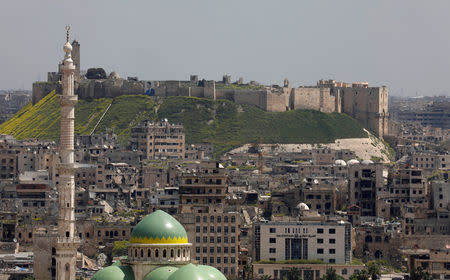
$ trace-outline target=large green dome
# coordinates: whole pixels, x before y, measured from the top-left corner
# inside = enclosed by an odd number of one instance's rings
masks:
[[[95,273],[91,280],[135,280],[134,275],[132,268],[128,266],[123,266],[113,265],[102,269]]]
[[[160,267],[155,269],[149,273],[144,277],[144,280],[167,280],[171,274],[175,272],[179,268],[168,266],[163,266],[165,267]]]
[[[187,264],[171,274],[167,280],[227,280],[225,276],[221,272],[214,268],[209,266],[199,265]]]
[[[150,244],[171,244],[169,243],[179,244],[188,243],[187,234],[184,228],[175,218],[163,211],[158,210],[148,215],[138,223],[132,232],[130,241],[131,243]]]

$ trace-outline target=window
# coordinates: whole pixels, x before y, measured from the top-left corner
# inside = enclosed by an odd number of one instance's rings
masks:
[[[335,229],[334,228],[330,228],[329,230],[329,234],[335,234]]]
[[[219,264],[221,263],[221,258],[219,257],[216,258],[216,263]]]
[[[329,249],[329,254],[335,254],[335,249]]]
[[[324,240],[322,239],[317,239],[317,243],[319,244],[323,244],[324,242]]]
[[[276,228],[270,228],[269,231],[271,233],[276,233]]]
[[[196,253],[199,254],[200,252],[200,247],[196,247]]]
[[[200,236],[197,236],[196,239],[196,243],[200,243]]]
[[[318,228],[317,231],[318,234],[322,234],[324,232],[323,228]]]
[[[276,238],[270,238],[269,241],[269,243],[276,243]]]
[[[202,247],[202,251],[203,253],[207,253],[207,247]]]
[[[264,274],[264,269],[263,268],[259,268],[258,270],[258,274]]]
[[[276,248],[269,248],[269,253],[276,253]]]
[[[200,219],[201,221],[200,217],[201,216],[196,216],[196,223],[200,223]]]
[[[196,226],[196,233],[200,233],[200,226]]]
[[[207,236],[204,236],[203,239],[203,243],[207,243],[208,241],[208,240]]]
[[[320,248],[317,249],[317,254],[323,254],[324,253],[324,249]]]
[[[335,263],[337,261],[334,259],[329,259],[329,263]]]
[[[231,223],[235,223],[236,221],[236,217],[235,216],[231,216]]]
[[[215,249],[214,247],[210,247],[210,253],[214,253]]]
[[[214,243],[214,237],[212,235],[210,238],[210,243]]]
[[[214,264],[214,257],[210,257],[210,264]]]
[[[337,240],[333,239],[329,239],[329,243],[331,244],[335,244],[335,241]]]
[[[231,243],[235,243],[235,237],[231,237]]]

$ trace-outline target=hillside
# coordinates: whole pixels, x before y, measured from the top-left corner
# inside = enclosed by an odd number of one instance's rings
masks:
[[[162,119],[167,118],[170,122],[183,124],[186,131],[186,143],[212,142],[215,146],[215,153],[219,154],[246,143],[256,142],[261,135],[264,143],[330,143],[339,138],[357,138],[368,137],[361,125],[355,120],[344,114],[333,113],[327,114],[311,110],[297,110],[279,113],[266,112],[252,106],[240,105],[224,100],[212,101],[214,100],[186,97],[172,97],[162,100],[160,104],[155,104],[150,97],[138,95],[127,95],[112,99],[80,100],[76,106],[75,132],[79,134],[89,134],[110,104],[111,108],[107,112],[95,131],[100,133],[108,128],[113,128],[122,145],[126,144],[129,137],[131,127],[140,121],[146,119]],[[17,139],[34,138],[52,140],[57,140],[59,136],[59,103],[57,95],[53,92],[33,106],[29,104],[22,109],[6,122],[0,125],[0,133],[14,135]]]

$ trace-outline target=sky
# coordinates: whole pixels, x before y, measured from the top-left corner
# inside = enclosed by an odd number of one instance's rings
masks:
[[[34,80],[46,81],[48,71],[56,71],[58,62],[63,58],[62,46],[65,42],[65,25],[71,25],[71,38],[79,41],[81,46],[81,68],[102,67],[108,72],[117,71],[122,77],[136,76],[144,80],[187,80],[191,74],[197,74],[201,78],[219,80],[227,73],[234,81],[243,76],[245,82],[253,80],[265,84],[283,84],[284,78],[288,78],[293,86],[314,85],[320,79],[333,79],[346,82],[365,81],[374,86],[388,85],[391,95],[415,96],[426,95],[450,95],[450,1],[386,0],[369,1],[327,0],[310,1],[292,0],[88,0],[20,0],[14,1],[0,0],[0,89],[30,89]]]

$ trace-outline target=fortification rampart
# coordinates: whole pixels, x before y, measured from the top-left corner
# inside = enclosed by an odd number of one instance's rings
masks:
[[[317,86],[292,88],[286,79],[284,87],[274,86],[255,86],[251,84],[233,84],[218,82],[218,89],[215,81],[210,81],[194,79],[189,81],[158,81],[148,82],[135,79],[121,79],[111,74],[108,79],[98,79],[94,80],[84,79],[77,85],[76,94],[82,99],[102,98],[106,97],[113,98],[121,95],[136,94],[148,94],[161,97],[180,96],[188,96],[215,99],[225,99],[240,104],[252,105],[264,110],[272,112],[282,112],[287,110],[304,109],[318,110],[326,113],[337,112],[345,113],[358,120],[367,128],[382,137],[388,131],[388,89],[384,87],[368,87],[367,83],[354,83],[351,87],[345,83],[337,83],[333,81],[320,81]],[[57,82],[33,83],[33,104],[55,89],[60,92],[60,84]]]

